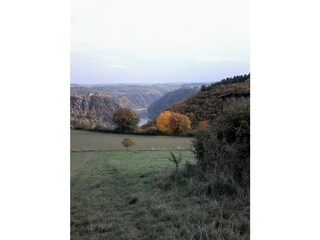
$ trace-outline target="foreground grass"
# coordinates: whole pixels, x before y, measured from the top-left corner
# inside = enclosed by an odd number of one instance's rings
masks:
[[[249,239],[249,200],[247,196],[238,196],[234,198],[216,199],[207,195],[202,183],[195,179],[182,177],[178,179],[171,177],[175,166],[167,160],[169,153],[164,151],[107,151],[103,152],[71,152],[71,239],[140,239],[144,240],[161,239]],[[193,162],[195,161],[191,152],[182,151],[184,161]]]

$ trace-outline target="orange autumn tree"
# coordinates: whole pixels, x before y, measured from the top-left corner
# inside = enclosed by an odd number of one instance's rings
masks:
[[[156,126],[158,130],[164,133],[169,135],[173,133],[172,132],[170,126],[170,121],[172,113],[173,112],[167,111],[160,113],[156,120]]]
[[[191,129],[191,123],[188,117],[184,115],[177,113],[169,111],[164,111],[166,112],[162,112],[156,120],[156,127],[162,132],[168,135],[177,135],[181,134],[190,129]]]

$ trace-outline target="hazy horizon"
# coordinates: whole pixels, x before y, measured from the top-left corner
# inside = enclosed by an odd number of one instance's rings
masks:
[[[213,82],[236,75],[246,74],[250,72],[249,29],[249,0],[242,1],[232,0],[189,0],[164,0],[160,1],[142,0],[131,1],[127,0],[93,0],[89,1],[81,0],[71,0],[71,75],[70,84],[143,84],[180,83]]]
[[[191,84],[189,85],[196,84],[209,84],[213,83],[218,82],[223,79],[219,79],[219,80],[200,81],[188,82],[173,82],[175,81],[169,82],[112,82],[114,83],[110,82],[92,83],[84,83],[70,82],[70,85],[176,85]],[[240,75],[249,74],[249,71],[248,73],[241,74],[237,74],[235,75]],[[234,76],[229,76],[232,77]]]

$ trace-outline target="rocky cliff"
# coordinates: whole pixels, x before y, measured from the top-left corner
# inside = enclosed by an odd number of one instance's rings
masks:
[[[71,95],[70,103],[71,107],[70,111],[71,115],[71,125],[76,128],[82,128],[107,127],[114,127],[112,120],[113,115],[115,111],[121,108],[111,97],[105,95],[97,94],[89,94],[87,95]]]

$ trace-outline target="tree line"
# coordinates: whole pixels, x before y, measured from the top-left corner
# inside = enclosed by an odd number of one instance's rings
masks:
[[[236,76],[223,79],[220,81],[215,83],[211,83],[211,84],[207,86],[203,84],[200,89],[201,91],[201,92],[210,90],[217,86],[222,85],[230,84],[234,83],[243,82],[248,79],[250,78],[250,73],[248,74],[240,75],[236,75]]]
[[[156,136],[157,134],[172,135],[180,135],[185,133],[191,129],[191,123],[188,117],[182,114],[169,111],[165,111],[161,113],[156,119],[156,120],[148,124],[142,129],[138,127],[139,119],[138,115],[134,112],[128,108],[122,108],[115,112],[113,117],[113,121],[116,126],[115,131],[121,133],[137,133],[142,131],[146,131],[153,132]]]

